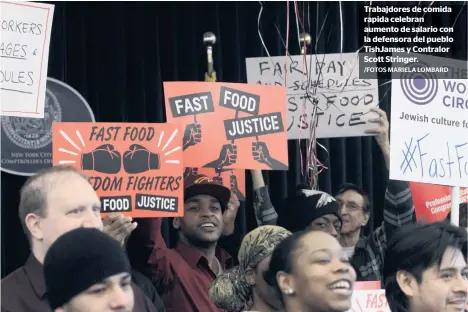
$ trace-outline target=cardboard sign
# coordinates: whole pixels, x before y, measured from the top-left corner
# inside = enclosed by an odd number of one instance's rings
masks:
[[[44,110],[44,118],[40,119],[36,118],[5,116],[1,116],[1,159],[0,170],[16,175],[31,176],[41,169],[47,168],[52,165],[52,124],[55,122],[94,122],[95,118],[93,112],[87,102],[79,92],[67,84],[55,79],[48,77],[47,81],[46,98]]]
[[[240,201],[245,201],[246,194],[245,185],[245,171],[243,170],[222,169],[204,168],[185,168],[184,175],[184,179],[190,175],[195,175],[201,174],[211,178],[217,183],[225,186],[231,190],[231,192],[235,194]]]
[[[1,13],[0,22],[1,26],[0,47],[1,64],[0,69],[0,83],[1,115],[8,116],[39,118],[44,118],[44,111],[50,40],[54,9],[54,5],[31,2],[14,2],[0,1],[0,9]]]
[[[408,63],[407,67],[410,71],[396,76],[402,79],[392,79],[391,110],[390,179],[427,183],[440,185],[468,187],[468,78],[461,79],[459,75],[463,70],[466,76],[466,61],[461,61],[425,55],[417,54],[418,63]],[[429,68],[440,68],[451,69],[445,78],[434,72],[414,73],[413,68],[422,67]],[[405,54],[409,58],[416,56]]]
[[[101,213],[119,212],[129,216],[140,218],[151,217],[168,217],[183,216],[183,175],[182,152],[182,134],[178,126],[173,124],[137,123],[54,123],[52,128],[53,138],[53,165],[65,164],[75,166],[91,177],[91,183],[101,199]]]
[[[247,82],[253,84],[285,86],[287,90],[287,96],[285,100],[287,111],[287,123],[288,139],[309,139],[312,121],[314,117],[316,125],[316,138],[367,136],[364,130],[376,128],[375,124],[368,122],[369,119],[378,117],[375,113],[369,112],[370,108],[378,106],[379,101],[377,76],[373,79],[360,79],[358,57],[356,53],[339,53],[337,54],[320,54],[303,56],[299,55],[292,56],[266,57],[246,58],[247,74]]]
[[[428,222],[435,222],[445,220],[451,209],[451,191],[450,187],[446,186],[427,184],[414,182],[410,182],[410,186],[415,207],[416,216],[418,220],[424,220]],[[460,188],[460,203],[464,203],[468,202],[468,188]]]
[[[183,140],[184,158],[184,165],[188,167],[201,168],[199,167],[214,168],[280,170],[288,170],[288,159],[286,130],[286,119],[284,103],[286,90],[281,87],[226,83],[202,82],[164,82],[164,87],[167,121],[181,124],[185,127]]]
[[[352,299],[352,305],[351,309],[346,312],[391,312],[388,305],[385,294],[385,290],[381,288],[380,281],[367,281],[365,282],[359,282],[355,283]]]

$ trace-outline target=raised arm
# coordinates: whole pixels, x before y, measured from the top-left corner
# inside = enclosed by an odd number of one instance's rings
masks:
[[[261,170],[250,170],[252,178],[254,194],[254,198],[253,203],[255,215],[257,222],[259,226],[266,225],[276,225],[278,219],[278,215],[273,206],[271,201],[267,187],[265,185],[263,177]]]
[[[415,221],[415,211],[409,181],[389,180],[385,196],[384,209],[384,220],[383,225],[385,228],[386,239],[388,240],[395,231],[395,230],[404,225],[409,224]]]
[[[158,291],[164,288],[172,282],[173,278],[173,274],[171,266],[171,250],[167,248],[165,241],[161,233],[161,229],[163,218],[147,218],[139,220],[137,230],[135,230],[137,237],[133,238],[144,248],[145,252],[149,257],[148,261],[149,267],[149,274]]]

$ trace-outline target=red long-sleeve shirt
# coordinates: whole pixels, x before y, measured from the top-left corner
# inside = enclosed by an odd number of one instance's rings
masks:
[[[210,269],[207,259],[197,250],[184,243],[179,242],[175,249],[169,249],[166,244],[161,234],[162,218],[155,218],[139,224],[139,227],[143,226],[148,228],[140,230],[147,233],[151,233],[151,241],[145,243],[154,247],[148,262],[151,270],[152,279],[156,286],[158,291],[164,302],[167,312],[220,312],[225,311],[216,307],[209,297],[208,290],[210,285],[216,277],[215,273]],[[221,248],[216,248],[216,256],[225,270],[232,266],[233,260],[230,255]]]

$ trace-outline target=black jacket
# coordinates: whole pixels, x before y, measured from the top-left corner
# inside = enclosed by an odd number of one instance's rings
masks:
[[[155,306],[157,311],[160,312],[166,312],[163,302],[159,296],[154,286],[148,278],[141,273],[133,269],[132,270],[132,277],[134,284],[136,284],[151,301],[154,305]]]

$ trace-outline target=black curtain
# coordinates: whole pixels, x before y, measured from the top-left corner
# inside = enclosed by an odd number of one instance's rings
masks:
[[[202,81],[206,70],[206,51],[202,43],[203,32],[212,31],[218,37],[214,50],[214,63],[219,82],[246,82],[245,57],[267,56],[258,35],[257,24],[260,2],[224,2],[56,2],[50,50],[48,75],[72,86],[86,98],[99,122],[165,122],[165,113],[162,81]],[[344,181],[359,184],[367,191],[374,209],[370,228],[382,221],[383,198],[388,174],[378,147],[370,137],[319,140],[329,153],[319,148],[319,159],[330,168],[319,176],[319,188],[333,194]],[[341,2],[344,34],[344,49],[340,52],[340,2],[297,2],[299,11],[303,15],[306,29],[312,36],[313,52],[320,53],[354,52],[362,46],[362,6],[355,2]],[[20,188],[26,178],[12,175],[2,172],[1,198],[2,208],[2,277],[23,264],[29,252],[28,244],[22,230],[17,214]],[[306,142],[288,141],[290,171],[263,172],[274,204],[277,208],[287,194],[293,192],[297,184],[306,180],[301,173],[301,145],[304,156]],[[285,55],[285,48],[282,42],[286,32],[286,2],[264,2],[260,29],[271,56]],[[238,219],[240,229],[245,232],[255,226],[252,210],[251,180],[247,171],[247,201],[241,208]],[[459,32],[452,47],[453,57],[466,60],[466,6],[456,26]],[[289,5],[290,34],[289,51],[292,55],[299,53],[293,1]],[[390,83],[380,86],[381,107],[390,115]],[[434,23],[452,26],[458,11]],[[169,239],[169,224],[164,225],[164,236]],[[320,41],[314,42],[324,23]],[[419,2],[406,2],[415,5]]]

